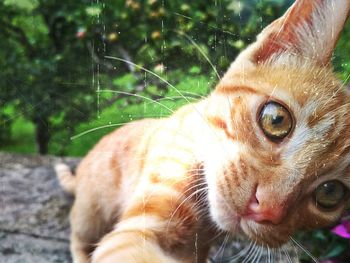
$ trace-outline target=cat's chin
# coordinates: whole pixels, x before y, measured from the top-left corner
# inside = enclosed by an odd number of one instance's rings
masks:
[[[259,245],[263,246],[267,246],[271,248],[282,247],[289,239],[289,235],[283,235],[278,231],[278,227],[273,225],[266,225],[257,223],[249,219],[245,219],[238,216],[239,215],[234,215],[230,217],[226,216],[227,217],[215,217],[213,218],[218,227],[222,230],[226,232],[233,233],[240,236],[247,237],[246,238],[255,242]]]
[[[284,231],[280,231],[278,226],[270,224],[261,224],[253,221],[253,220],[241,218],[240,223],[240,228],[244,234],[251,240],[255,241],[258,244],[264,246],[268,246],[273,248],[280,247],[286,243],[289,239],[290,235]]]

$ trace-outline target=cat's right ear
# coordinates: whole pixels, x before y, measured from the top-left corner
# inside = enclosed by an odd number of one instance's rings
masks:
[[[247,65],[251,64],[270,63],[281,63],[285,59],[286,63],[290,62],[290,57],[295,58],[295,61],[302,63],[306,60],[311,60],[321,65],[327,65],[331,58],[333,51],[339,36],[350,14],[350,0],[296,0],[295,2],[282,17],[276,20],[265,28],[259,35],[256,42],[249,46],[237,59],[232,66],[243,63]]]

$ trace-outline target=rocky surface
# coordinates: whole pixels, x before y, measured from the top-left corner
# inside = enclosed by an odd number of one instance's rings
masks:
[[[57,163],[64,162],[75,168],[80,159],[68,158],[62,158],[46,156],[29,156],[0,153],[0,262],[13,263],[50,263],[71,262],[69,251],[69,231],[68,214],[72,201],[72,197],[62,191],[52,167]],[[223,250],[220,242],[212,254],[213,262],[250,262],[260,256],[255,262],[268,262],[269,253],[267,251],[247,249],[247,244],[243,242],[230,242]],[[297,262],[295,250],[287,245],[286,249],[292,257],[291,261],[287,258],[284,250],[276,253],[274,262]],[[231,260],[222,260],[226,258]]]
[[[78,159],[34,156],[24,156],[0,153],[0,180],[1,184],[0,193],[0,261],[10,263],[19,262],[23,263],[60,262],[70,262],[69,247],[69,232],[68,215],[70,206],[73,198],[64,193],[59,185],[53,169],[54,164],[62,161],[74,166],[78,163]]]

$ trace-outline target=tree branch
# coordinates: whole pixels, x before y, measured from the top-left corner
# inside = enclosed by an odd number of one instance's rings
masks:
[[[87,44],[87,48],[89,51],[91,55],[91,57],[95,63],[100,64],[104,66],[109,70],[111,71],[114,70],[114,66],[110,63],[106,61],[99,58],[94,49],[91,43],[92,42],[88,42]]]
[[[132,59],[128,52],[125,50],[123,46],[119,45],[117,45],[117,49],[118,51],[121,55],[123,59],[128,61],[132,62]],[[130,72],[135,73],[135,66],[131,64],[127,64],[126,66],[127,66]]]

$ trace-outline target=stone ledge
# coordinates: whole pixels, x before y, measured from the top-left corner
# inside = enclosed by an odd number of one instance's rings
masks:
[[[9,263],[19,262],[23,263],[60,262],[70,262],[69,247],[69,231],[68,214],[73,199],[61,189],[52,166],[59,162],[64,162],[74,167],[79,161],[79,159],[73,158],[63,158],[48,156],[37,156],[0,153],[0,179],[1,183],[0,194],[0,257]]]

